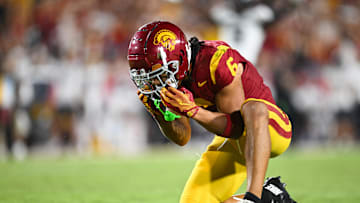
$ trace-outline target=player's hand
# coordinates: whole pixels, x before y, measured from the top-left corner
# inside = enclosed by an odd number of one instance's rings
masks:
[[[157,115],[161,115],[160,111],[157,109],[153,101],[147,96],[141,93],[139,89],[137,92],[139,98],[143,104],[146,108],[149,113],[153,116]]]
[[[200,107],[196,105],[194,100],[193,95],[190,91],[183,87],[178,90],[177,89],[172,87],[168,87],[168,89],[164,88],[161,91],[161,97],[163,101],[168,107],[181,114],[190,118],[194,117],[197,112],[198,112]]]

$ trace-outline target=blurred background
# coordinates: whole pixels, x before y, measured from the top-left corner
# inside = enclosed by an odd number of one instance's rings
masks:
[[[129,70],[126,57],[129,40],[139,26],[155,20],[168,20],[180,26],[188,37],[194,36],[206,40],[224,40],[255,64],[265,81],[271,88],[278,104],[289,116],[293,123],[293,148],[324,145],[355,146],[360,136],[360,2],[356,0],[326,0],[316,1],[304,0],[280,1],[240,0],[155,0],[151,1],[125,0],[0,0],[0,157],[12,157],[20,161],[31,154],[102,154],[106,153],[128,155],[138,154],[159,146],[173,146],[161,134],[155,123],[138,100],[135,87],[129,77]],[[189,147],[206,146],[213,136],[193,122],[193,137]]]

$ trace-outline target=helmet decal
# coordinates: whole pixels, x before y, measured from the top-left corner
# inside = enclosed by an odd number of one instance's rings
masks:
[[[160,44],[166,49],[170,51],[172,51],[175,49],[176,41],[177,38],[175,33],[167,29],[163,29],[159,31],[158,31],[155,36],[154,39],[154,45],[158,45]]]

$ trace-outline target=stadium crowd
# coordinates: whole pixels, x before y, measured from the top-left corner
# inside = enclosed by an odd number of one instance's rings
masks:
[[[300,0],[285,4],[268,1],[243,1],[235,1],[156,0],[146,3],[140,0],[129,1],[125,0],[0,0],[0,115],[1,143],[5,143],[7,150],[20,158],[25,156],[27,149],[50,147],[71,148],[79,151],[135,153],[144,150],[149,142],[163,142],[138,99],[135,87],[129,78],[126,56],[129,40],[135,29],[144,23],[159,19],[173,22],[181,27],[189,37],[194,35],[202,39],[225,39],[221,33],[233,32],[235,37],[241,36],[241,30],[228,30],[218,18],[225,18],[217,8],[222,5],[225,9],[239,15],[252,7],[262,4],[270,8],[276,17],[259,24],[265,35],[258,54],[250,59],[258,68],[267,83],[273,90],[278,104],[289,114],[294,126],[294,143],[355,143],[360,136],[360,23],[360,2],[331,0],[321,1]]]

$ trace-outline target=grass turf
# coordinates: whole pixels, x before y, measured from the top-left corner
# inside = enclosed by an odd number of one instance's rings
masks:
[[[13,203],[23,202],[50,203],[103,203],[117,203],[121,202],[132,203],[169,203],[178,202],[183,186],[197,158],[194,154],[185,156],[177,153],[165,151],[167,153],[150,153],[143,156],[130,158],[108,157],[85,158],[77,157],[67,157],[47,159],[32,158],[21,162],[0,162],[0,202]],[[271,161],[267,176],[281,175],[283,180],[288,184],[287,188],[296,201],[303,203],[360,202],[360,194],[358,185],[360,181],[360,150],[343,151],[337,150],[323,150],[307,152],[290,151]]]

